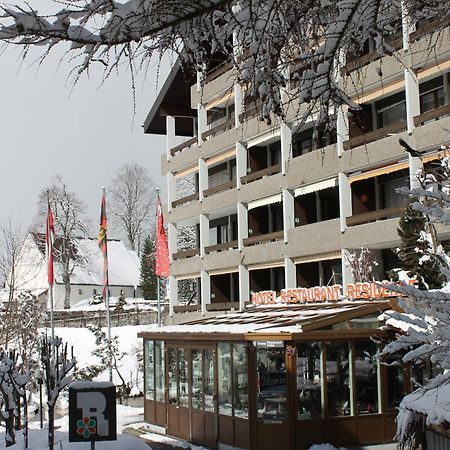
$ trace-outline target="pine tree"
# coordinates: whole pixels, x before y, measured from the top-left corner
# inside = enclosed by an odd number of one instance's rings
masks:
[[[401,243],[398,256],[401,264],[401,268],[405,270],[409,277],[417,276],[418,286],[421,289],[437,289],[442,287],[445,278],[440,269],[440,265],[437,257],[432,249],[427,230],[427,219],[421,211],[414,209],[413,204],[418,200],[412,197],[409,201],[407,206],[399,221],[398,233],[401,239]]]
[[[155,243],[153,238],[149,235],[145,240],[142,254],[141,258],[140,281],[141,287],[143,294],[144,298],[148,300],[156,298],[156,290],[157,282],[156,277],[154,273],[155,257]]]

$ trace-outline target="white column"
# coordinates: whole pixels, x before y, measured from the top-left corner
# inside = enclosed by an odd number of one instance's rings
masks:
[[[292,131],[288,124],[282,122],[280,126],[281,148],[281,170],[282,174],[286,174],[287,164],[291,156],[292,140]]]
[[[209,246],[209,218],[206,214],[201,214],[200,217],[200,256],[203,258],[205,255],[205,247]]]
[[[420,188],[422,186],[421,185],[417,176],[417,171],[420,169],[424,170],[423,169],[423,164],[420,158],[413,157],[409,154],[409,167],[410,185],[410,189]]]
[[[349,139],[349,123],[347,114],[348,112],[348,105],[342,105],[337,108],[337,124],[336,122],[337,139],[336,148],[338,157],[342,156],[344,152],[343,143]]]
[[[171,275],[169,277],[169,289],[170,293],[169,302],[169,312],[172,317],[174,313],[173,309],[174,307],[179,305],[178,292],[178,282],[175,276]]]
[[[175,121],[175,117],[171,116],[166,116],[166,138],[167,154],[167,158],[168,162],[170,160],[172,156],[170,152],[171,149],[176,146],[176,140]]]
[[[347,255],[349,253],[347,249],[343,249],[341,250],[342,272],[342,281],[343,295],[346,295],[347,291],[347,287],[349,283],[353,283],[354,282],[353,277],[351,270],[346,262],[348,261]]]
[[[176,200],[176,178],[173,173],[169,172],[167,174],[167,198],[168,212],[171,212],[173,208],[172,207],[172,202]]]
[[[246,205],[242,203],[238,203],[237,206],[238,231],[238,248],[241,252],[244,249],[243,240],[248,237],[248,210]]]
[[[201,308],[203,316],[207,311],[206,310],[206,305],[209,305],[211,302],[210,281],[210,277],[209,273],[204,270],[203,269],[200,273],[201,285]]]
[[[284,259],[285,271],[285,288],[288,289],[293,289],[297,287],[296,274],[296,266],[293,260],[293,259],[287,257]]]
[[[405,83],[406,108],[407,118],[407,131],[411,135],[415,127],[414,128],[414,123],[413,118],[420,114],[420,106],[419,83],[418,78],[412,69],[404,69]]]
[[[171,263],[173,260],[173,254],[177,252],[178,248],[178,232],[177,227],[175,223],[168,223],[167,228],[168,226],[168,244],[169,256]]]
[[[236,142],[236,166],[237,186],[238,190],[241,186],[241,177],[247,175],[247,150],[245,146],[240,142]]]
[[[352,214],[352,199],[351,186],[349,182],[348,177],[342,172],[338,174],[339,194],[340,223],[340,228],[341,232],[345,232],[347,227],[346,222],[346,217],[350,217]]]
[[[234,110],[235,118],[235,128],[237,128],[241,125],[240,118],[240,114],[242,114],[243,110],[243,96],[241,84],[237,83],[234,85],[235,103],[235,112]]]
[[[205,108],[200,104],[197,105],[198,127],[198,145],[200,146],[203,142],[202,133],[206,132],[208,127],[207,126],[207,112]]]
[[[201,158],[200,158],[198,162],[199,176],[199,200],[202,201],[204,197],[204,190],[208,189],[209,185],[208,180],[208,167],[205,160]]]
[[[410,35],[415,29],[415,23],[411,20],[411,16],[406,8],[405,1],[401,0],[401,5],[402,27],[403,50],[407,51],[410,47]]]
[[[294,207],[294,197],[291,191],[284,189],[283,192],[283,215],[284,237],[284,242],[287,243],[288,241],[288,230],[289,230],[295,227],[294,214],[295,216]]]
[[[250,289],[249,272],[246,266],[241,264],[238,268],[239,274],[239,301],[240,305],[239,307],[240,311],[244,311],[245,307],[245,302],[250,301]]]

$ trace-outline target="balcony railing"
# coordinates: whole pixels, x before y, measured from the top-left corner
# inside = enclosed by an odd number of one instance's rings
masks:
[[[173,260],[177,260],[184,259],[191,257],[197,256],[201,253],[199,248],[194,248],[190,249],[182,250],[172,255]]]
[[[204,190],[203,195],[204,197],[208,197],[221,192],[233,189],[236,187],[236,180],[231,180],[231,181],[221,184],[212,188],[211,188]]]
[[[235,309],[239,309],[241,303],[237,302],[224,302],[222,303],[215,303],[207,304],[206,307],[206,311],[217,311]]]
[[[238,248],[238,242],[239,241],[236,240],[228,242],[205,247],[205,254],[208,254],[214,252],[218,252],[230,249],[233,249]]]
[[[274,232],[266,234],[255,236],[250,237],[243,239],[243,243],[245,247],[264,243],[280,240],[284,238],[284,231],[276,231],[278,232]]]
[[[402,132],[406,129],[406,120],[402,120],[394,123],[384,127],[355,137],[348,140],[343,143],[344,150],[348,150],[369,143],[374,142],[387,136],[391,134]]]
[[[199,194],[198,192],[187,196],[180,199],[178,199],[172,202],[172,208],[174,208],[181,205],[189,202],[194,201],[199,199]]]
[[[444,106],[431,110],[419,115],[414,117],[414,124],[416,127],[425,122],[445,116],[450,115],[450,105],[444,105]]]
[[[261,109],[262,104],[261,102],[258,102],[254,103],[250,103],[245,109],[239,116],[239,121],[242,123],[253,117],[255,117],[260,109]]]
[[[410,34],[410,42],[413,42],[428,34],[433,33],[435,30],[440,29],[450,24],[450,15],[443,18],[439,18],[420,27],[415,31]]]
[[[207,73],[204,80],[205,84],[210,82],[219,77],[233,68],[233,62],[223,61],[222,63],[217,66]]]
[[[346,218],[347,227],[348,226],[358,225],[394,217],[399,217],[403,212],[406,208],[406,205],[397,206],[381,209],[382,210],[372,211],[368,212],[354,215]]]
[[[224,131],[233,127],[235,122],[234,117],[226,120],[226,121],[219,124],[215,126],[203,133],[202,134],[202,139],[205,140],[208,136],[213,136],[218,133]]]
[[[170,150],[171,155],[174,156],[176,153],[188,148],[197,143],[197,137],[195,136],[190,139],[174,147]]]
[[[183,305],[175,306],[173,307],[173,311],[176,313],[191,312],[195,312],[200,311],[201,308],[200,305],[194,304],[196,305]]]
[[[279,173],[281,169],[281,165],[280,164],[276,164],[276,165],[271,166],[261,170],[254,172],[251,173],[245,176],[241,177],[241,183],[244,184],[250,183],[250,182],[258,180],[267,176],[268,176]]]

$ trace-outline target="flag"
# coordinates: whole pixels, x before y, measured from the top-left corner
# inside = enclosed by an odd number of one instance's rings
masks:
[[[166,233],[164,227],[164,221],[162,211],[162,207],[160,199],[158,194],[157,203],[157,219],[156,242],[156,250],[155,273],[156,275],[165,278],[169,276],[170,272],[170,263],[169,258],[167,238]]]
[[[51,287],[54,283],[53,257],[53,251],[54,237],[55,233],[53,216],[51,210],[50,203],[48,203],[48,210],[46,226],[46,255],[47,267],[48,283]]]
[[[105,300],[109,283],[108,274],[108,267],[107,244],[107,226],[106,207],[105,192],[103,191],[102,201],[101,205],[100,226],[98,241],[98,246],[102,253],[104,262],[103,269],[103,286],[102,295]]]

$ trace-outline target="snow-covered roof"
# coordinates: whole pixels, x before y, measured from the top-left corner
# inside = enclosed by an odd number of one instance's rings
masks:
[[[140,283],[140,262],[137,254],[133,251],[126,248],[121,240],[108,239],[108,254],[109,284],[112,286],[138,286]],[[77,238],[75,241],[75,248],[73,251],[82,258],[82,263],[75,268],[71,276],[71,285],[103,285],[103,256],[98,246],[97,238]],[[45,256],[45,236],[38,234],[33,234],[33,237],[41,253]],[[57,283],[62,283],[62,270],[57,261],[55,261],[55,278]],[[57,238],[55,241],[55,248],[58,244]]]
[[[166,338],[190,334],[215,335],[246,335],[250,338],[254,335],[260,334],[269,335],[279,335],[280,340],[285,336],[292,336],[293,334],[316,330],[333,324],[375,313],[379,313],[391,307],[388,301],[341,301],[343,302],[296,305],[270,305],[252,306],[243,312],[231,312],[178,325],[172,325],[159,328],[153,328],[147,332],[141,333],[140,337],[160,336]]]

